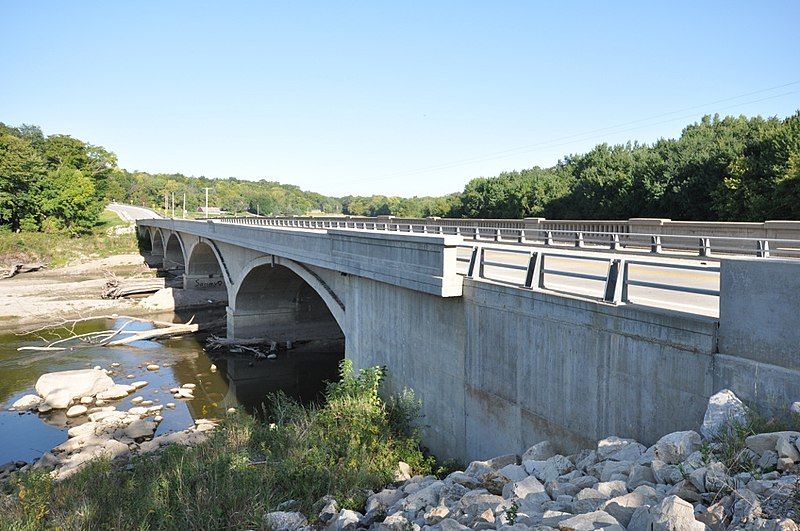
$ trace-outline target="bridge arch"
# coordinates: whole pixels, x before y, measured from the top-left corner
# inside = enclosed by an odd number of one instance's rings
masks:
[[[167,233],[166,239],[166,243],[164,247],[164,255],[163,268],[169,270],[184,270],[186,261],[185,256],[186,256],[183,242],[178,233],[171,231]]]
[[[236,337],[271,337],[278,341],[287,340],[303,340],[343,338],[345,329],[345,307],[327,283],[308,268],[294,261],[276,256],[263,256],[247,262],[229,295],[229,335]]]
[[[153,255],[163,256],[164,252],[164,247],[163,236],[160,229],[155,228],[149,230],[151,241],[151,251]]]
[[[224,288],[229,294],[233,285],[226,268],[225,261],[212,241],[199,240],[187,250],[187,259],[185,271],[185,287],[198,289]]]

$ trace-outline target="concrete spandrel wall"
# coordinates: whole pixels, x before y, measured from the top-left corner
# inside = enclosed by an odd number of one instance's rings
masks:
[[[743,258],[723,260],[721,265],[719,350],[715,370],[715,385],[729,387],[743,399],[757,404],[768,413],[785,414],[789,404],[800,399],[800,263],[792,260]]]
[[[701,422],[708,395],[712,393],[712,356],[715,346],[715,320],[674,313],[611,306],[481,282],[466,281],[463,299],[444,299],[359,279],[350,283],[346,354],[359,367],[384,364],[389,370],[391,392],[410,386],[423,403],[425,442],[437,456],[477,459],[510,452],[520,452],[535,442],[550,438],[566,451],[592,446],[599,438],[610,435],[633,437],[650,444],[669,431],[694,428]]]
[[[401,391],[406,387],[412,389],[422,402],[424,442],[439,458],[463,458],[466,454],[465,421],[464,353],[466,348],[465,319],[462,299],[442,298],[357,277],[347,277],[347,298],[346,357],[352,359],[357,368],[379,365],[388,367],[386,390],[391,393]]]

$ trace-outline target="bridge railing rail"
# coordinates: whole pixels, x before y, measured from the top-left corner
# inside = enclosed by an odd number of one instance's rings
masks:
[[[747,255],[766,258],[773,257],[800,258],[800,239],[668,234],[649,232],[631,232],[619,222],[551,222],[544,228],[533,228],[513,225],[524,224],[525,220],[502,220],[506,226],[480,225],[484,222],[496,220],[447,220],[448,224],[442,224],[440,220],[415,220],[407,221],[389,218],[272,218],[251,216],[243,217],[220,218],[214,221],[259,226],[296,228],[307,229],[326,229],[337,228],[431,234],[456,235],[470,241],[566,248],[570,247],[590,251],[608,251],[673,255],[714,259],[716,255]],[[459,224],[448,223],[453,221],[463,222]]]
[[[634,258],[606,257],[587,255],[579,255],[547,249],[526,250],[484,245],[460,245],[459,249],[468,251],[468,256],[459,255],[456,260],[467,267],[460,272],[468,278],[488,280],[526,289],[540,289],[585,296],[585,293],[577,293],[572,289],[561,289],[547,283],[547,276],[574,278],[603,283],[602,294],[596,298],[605,302],[618,304],[631,302],[629,291],[630,287],[636,287],[720,298],[720,289],[673,282],[662,282],[633,278],[631,271],[632,266],[662,270],[676,270],[710,275],[718,280],[720,269],[719,264],[638,260]],[[569,270],[550,266],[547,257],[559,258],[585,263],[604,264],[606,268],[603,274]],[[487,268],[498,269],[502,272],[525,272],[520,278],[511,278],[507,275],[492,274]],[[516,261],[488,257],[487,253],[517,257]]]

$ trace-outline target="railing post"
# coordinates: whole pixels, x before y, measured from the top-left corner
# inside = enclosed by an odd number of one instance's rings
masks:
[[[651,253],[655,254],[659,254],[662,252],[662,248],[660,235],[652,235],[651,238]]]
[[[627,283],[627,267],[624,259],[611,259],[609,263],[609,268],[604,293],[604,301],[617,304],[625,302],[626,294],[625,287]]]
[[[618,251],[621,249],[621,245],[620,238],[618,233],[613,233],[611,236],[611,242],[610,249],[613,251]]]
[[[468,278],[476,278],[476,270],[479,279],[483,276],[483,260],[484,254],[483,247],[475,245],[472,250],[467,275]]]
[[[710,238],[699,238],[699,256],[703,257],[707,257],[711,255],[711,247]]]
[[[533,289],[534,285],[538,288],[542,288],[543,286],[542,265],[544,254],[539,252],[532,252],[529,258],[529,262],[526,274],[525,284],[524,287],[528,289]]]
[[[519,232],[518,243],[522,244],[526,242],[526,240],[525,229],[519,229]]]
[[[759,240],[757,243],[757,257],[768,258],[770,255],[769,240]]]
[[[552,231],[547,230],[549,231],[546,231],[545,240],[545,245],[548,246],[552,246],[553,244],[553,235]]]
[[[501,240],[501,229],[497,228],[495,232],[494,239],[495,242],[500,242]]]
[[[584,247],[583,234],[583,233],[579,231],[575,233],[575,246],[576,248],[580,248]]]

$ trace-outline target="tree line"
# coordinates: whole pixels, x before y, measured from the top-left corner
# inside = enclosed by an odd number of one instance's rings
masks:
[[[165,195],[176,198],[176,213],[181,211],[185,192],[187,210],[194,211],[205,202],[204,187],[212,188],[211,204],[233,214],[247,212],[264,215],[300,215],[315,211],[363,216],[515,218],[542,216],[552,219],[624,219],[632,217],[666,217],[671,219],[757,221],[768,219],[800,219],[800,111],[786,118],[706,116],[685,128],[677,139],[661,139],[653,143],[600,144],[587,153],[568,155],[551,168],[538,167],[470,180],[462,192],[439,197],[326,196],[269,180],[214,179],[173,174],[155,174],[121,169],[113,152],[66,135],[45,136],[37,126],[11,127],[0,123],[0,225],[12,230],[85,232],[91,229],[106,202],[115,201],[163,209]]]

